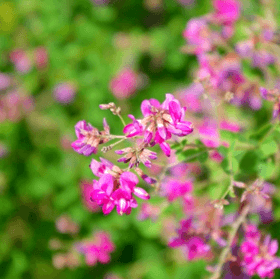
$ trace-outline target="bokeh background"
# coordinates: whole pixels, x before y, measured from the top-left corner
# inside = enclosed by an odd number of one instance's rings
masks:
[[[98,104],[114,102],[121,107],[125,116],[129,113],[140,116],[140,104],[143,99],[156,98],[163,102],[165,93],[173,93],[190,84],[196,63],[195,57],[179,51],[185,44],[182,34],[188,19],[211,12],[211,2],[207,0],[122,0],[115,1],[81,0],[18,0],[10,1],[0,0],[0,85],[8,84],[9,90],[2,90],[0,94],[12,93],[6,99],[10,111],[0,121],[0,192],[0,278],[99,278],[110,277],[133,278],[196,278],[207,277],[204,260],[189,263],[166,245],[166,232],[171,226],[165,216],[156,222],[136,220],[137,210],[129,216],[119,217],[115,211],[106,217],[101,213],[90,212],[83,203],[81,191],[81,181],[94,179],[89,167],[89,159],[74,152],[69,144],[75,139],[74,126],[79,120],[85,120],[101,130],[103,116],[108,120],[113,135],[121,133],[123,124],[108,111],[99,110]],[[116,249],[109,264],[90,267],[83,263],[76,268],[58,269],[52,260],[56,253],[51,247],[51,241],[59,239],[66,250],[78,241],[91,236],[96,230],[105,230],[110,233]],[[61,215],[67,215],[81,228],[78,234],[60,234],[55,226]],[[120,95],[112,82],[123,71],[128,71],[132,89],[128,96]],[[247,1],[251,4],[246,6],[246,14],[259,13],[258,1]],[[109,153],[110,160],[114,161],[117,157]]]

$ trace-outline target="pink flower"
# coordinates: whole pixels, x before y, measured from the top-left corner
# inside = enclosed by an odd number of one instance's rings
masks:
[[[4,90],[8,88],[10,86],[11,82],[11,78],[6,74],[0,73],[0,90]]]
[[[199,133],[201,140],[204,144],[206,146],[212,148],[216,148],[220,146],[220,136],[218,131],[217,124],[213,121],[209,120],[205,120],[201,126],[199,128]]]
[[[150,168],[152,163],[151,164],[151,160],[153,160],[157,159],[157,154],[145,148],[146,145],[142,142],[136,147],[130,147],[115,151],[116,153],[120,155],[124,155],[122,158],[118,159],[118,162],[122,162],[127,163],[129,162],[129,168],[131,168],[135,165],[137,168],[139,165],[141,161],[145,166]]]
[[[79,230],[79,226],[74,222],[73,222],[71,218],[66,215],[63,215],[59,217],[56,222],[56,226],[57,230],[61,233],[67,234],[74,234],[78,232]]]
[[[194,51],[197,55],[198,54],[210,51],[212,49],[212,45],[213,37],[208,27],[206,20],[202,18],[194,18],[189,21],[183,34],[184,38],[187,39],[189,45],[194,47]]]
[[[26,115],[32,111],[34,107],[34,103],[32,97],[27,96],[23,93],[19,92],[15,90],[7,93],[0,98],[0,121],[9,120],[13,122],[17,122],[18,121],[25,115]]]
[[[280,267],[280,259],[274,255],[278,252],[278,244],[277,240],[272,240],[268,235],[261,239],[261,234],[255,226],[247,226],[245,229],[245,238],[240,247],[241,254],[243,259],[242,266],[246,273],[250,276],[257,274],[259,277],[264,278],[266,277],[271,278],[274,276],[274,270]]]
[[[48,55],[47,51],[45,47],[42,46],[35,49],[35,63],[38,69],[43,69],[47,66],[48,62]]]
[[[105,118],[104,117],[103,123],[104,127],[104,131],[100,131],[94,127],[84,121],[80,121],[76,124],[75,129],[76,135],[78,139],[71,144],[72,148],[77,152],[86,156],[90,156],[92,154],[96,154],[99,144],[102,144],[108,142],[109,140],[110,129],[107,123]]]
[[[165,179],[162,184],[162,195],[163,195],[167,197],[169,201],[173,201],[178,198],[181,197],[182,197],[186,194],[191,192],[193,188],[193,185],[191,181],[183,181],[170,177],[169,177]]]
[[[202,110],[202,103],[200,99],[204,91],[203,86],[199,83],[194,83],[189,86],[189,87],[185,89],[180,91],[179,94],[178,98],[180,101],[182,105],[186,106],[187,109],[193,112],[201,112]]]
[[[20,49],[15,49],[17,50],[12,51],[10,55],[10,58],[12,62],[13,62],[15,66],[17,71],[22,73],[26,73],[30,71],[32,67],[31,61],[25,51],[24,51]]]
[[[89,182],[85,181],[82,181],[80,185],[83,199],[84,206],[85,205],[89,211],[94,212],[98,212],[100,209],[99,205],[94,201],[93,202],[91,198],[91,194],[93,191],[93,184]]]
[[[149,143],[152,145],[159,144],[160,147],[167,156],[170,156],[171,150],[169,144],[165,141],[171,138],[172,134],[179,136],[185,136],[189,134],[193,131],[192,125],[190,122],[184,121],[185,108],[181,108],[179,101],[171,94],[166,94],[166,100],[161,104],[157,99],[144,100],[141,105],[141,110],[144,117],[143,119],[136,120],[131,114],[130,116],[134,122],[125,127],[123,132],[129,137],[133,137],[137,135],[144,135],[144,140],[147,144]]]
[[[93,182],[93,191],[91,195],[92,200],[97,202],[99,206],[102,206],[102,210],[104,214],[109,214],[115,207],[119,215],[130,214],[132,208],[135,208],[139,205],[133,195],[146,200],[150,198],[149,194],[142,188],[135,186],[139,183],[138,178],[134,173],[126,171],[121,170],[119,167],[115,166],[110,162],[101,158],[101,163],[93,159],[91,163],[90,167],[94,175],[98,176],[100,180]]]
[[[177,231],[179,236],[176,238],[171,239],[171,240],[168,245],[169,246],[173,248],[180,247],[183,249],[186,255],[187,260],[192,260],[197,259],[206,258],[208,254],[210,251],[210,247],[206,242],[204,238],[194,234],[193,231],[193,227],[192,220],[191,218],[187,220],[183,220],[180,222],[181,228]]]
[[[110,89],[115,96],[120,99],[128,98],[130,96],[135,93],[135,92],[137,88],[137,74],[131,69],[128,68],[123,70],[111,81],[110,85]]]
[[[61,83],[57,85],[56,86],[53,93],[55,100],[63,104],[68,104],[72,102],[76,94],[76,90],[74,86],[70,83]]]
[[[213,4],[215,9],[215,12],[213,16],[214,19],[221,24],[226,25],[230,25],[237,21],[240,15],[240,2],[237,0],[213,0]]]
[[[237,123],[225,120],[223,120],[222,122],[221,120],[220,127],[222,130],[226,130],[237,133],[238,132],[240,132],[241,128],[239,124]]]
[[[160,208],[161,207],[157,206],[147,203],[143,203],[139,212],[138,217],[139,220],[145,220],[150,218],[151,219],[154,221],[157,219],[160,213]]]
[[[115,247],[111,240],[109,235],[107,233],[103,232],[97,232],[94,237],[93,241],[89,242],[83,242],[79,244],[76,246],[79,252],[85,255],[86,264],[89,266],[93,266],[97,264],[97,262],[99,262],[103,264],[105,264],[109,263],[111,258],[110,255],[115,249]]]

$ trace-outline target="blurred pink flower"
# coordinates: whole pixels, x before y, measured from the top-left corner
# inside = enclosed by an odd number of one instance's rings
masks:
[[[68,104],[72,102],[76,94],[76,89],[73,84],[69,82],[64,82],[66,83],[61,83],[55,86],[53,94],[56,101],[63,104]]]
[[[137,84],[138,76],[132,69],[128,68],[127,68],[118,73],[112,80],[110,84],[110,89],[111,91],[115,96],[116,97],[120,99],[124,99],[129,97],[133,94],[134,94],[137,88]]]
[[[83,199],[83,202],[87,209],[92,212],[99,212],[101,209],[98,204],[94,201],[91,200],[91,193],[92,193],[94,189],[93,188],[93,183],[91,183],[87,181],[82,181],[80,185]]]
[[[10,86],[11,82],[11,77],[10,79],[9,75],[2,73],[0,73],[0,90],[4,90],[8,88]]]
[[[56,221],[56,226],[57,230],[61,233],[68,234],[74,234],[78,232],[79,230],[79,225],[72,221],[72,220],[69,216],[65,215],[61,215]]]
[[[48,55],[47,51],[45,47],[42,46],[35,49],[35,55],[34,53],[35,59],[35,63],[38,69],[44,69],[48,64]]]
[[[10,53],[10,58],[12,62],[13,62],[15,66],[17,71],[21,73],[27,73],[31,70],[32,66],[31,60],[30,59],[25,51],[21,49],[16,49]]]

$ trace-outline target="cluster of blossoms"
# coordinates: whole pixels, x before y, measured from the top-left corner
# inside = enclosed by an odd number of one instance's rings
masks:
[[[10,59],[13,64],[14,64],[16,71],[22,74],[25,74],[31,71],[34,65],[35,65],[38,70],[42,70],[46,68],[48,65],[48,55],[47,50],[43,47],[42,46],[35,48],[32,52],[28,53],[22,49],[17,49],[13,50],[10,54]]]
[[[240,174],[244,182],[234,181],[240,170],[254,154],[254,149],[259,148],[271,131],[259,141],[258,135],[253,135],[249,139],[238,138],[238,133],[245,130],[245,124],[240,125],[239,120],[232,121],[226,109],[220,105],[231,106],[235,111],[237,106],[248,105],[254,110],[259,110],[262,106],[262,97],[274,103],[273,116],[280,117],[280,95],[278,89],[270,90],[260,87],[260,79],[251,79],[243,66],[249,61],[254,68],[258,68],[264,76],[268,75],[265,69],[268,65],[276,64],[275,56],[270,51],[269,45],[275,42],[275,27],[260,19],[253,32],[248,40],[231,46],[235,31],[235,26],[241,15],[241,3],[237,0],[213,0],[213,12],[202,17],[190,20],[183,34],[188,44],[182,49],[197,56],[198,68],[194,73],[196,82],[174,94],[166,94],[165,99],[161,104],[157,99],[144,100],[141,104],[142,117],[138,118],[129,114],[130,121],[127,125],[121,115],[121,109],[113,103],[99,105],[102,110],[109,110],[121,119],[124,126],[123,135],[112,135],[107,120],[103,120],[103,130],[99,130],[83,120],[78,122],[75,127],[77,139],[71,145],[76,152],[85,156],[97,155],[100,145],[103,154],[111,150],[122,157],[117,159],[119,167],[101,156],[100,161],[92,158],[90,168],[97,178],[92,182],[83,182],[81,186],[84,203],[91,212],[97,212],[97,205],[106,216],[115,208],[119,215],[128,214],[138,206],[137,197],[146,200],[150,200],[150,194],[140,186],[139,177],[154,188],[153,194],[158,194],[163,201],[159,204],[143,202],[137,215],[139,220],[151,219],[155,222],[168,206],[174,207],[174,216],[181,210],[180,225],[178,230],[174,217],[168,217],[164,226],[170,238],[166,239],[170,248],[179,248],[187,260],[205,259],[209,262],[215,259],[215,249],[222,252],[217,264],[209,268],[215,278],[219,278],[226,269],[226,277],[245,276],[273,277],[274,270],[279,267],[280,263],[276,255],[279,246],[276,240],[271,240],[269,236],[263,237],[261,233],[252,223],[251,216],[258,217],[261,224],[273,222],[272,203],[272,195],[275,191],[275,187],[257,176],[256,181],[250,182],[258,169],[267,168],[266,164],[277,160],[269,150],[269,158],[262,157],[259,164],[246,179],[246,171]],[[120,72],[111,82],[110,89],[117,98],[127,98],[136,91],[138,78],[136,73],[127,68]],[[85,255],[87,264],[94,265],[97,261],[104,263],[109,261],[111,251],[115,249],[108,239],[100,237],[102,246],[94,242],[78,246],[80,252]],[[210,200],[204,196],[207,190],[229,180],[229,186],[219,199]],[[226,177],[217,179],[215,174],[210,171],[208,164],[222,167]],[[223,209],[230,203],[238,204],[234,213],[228,213]],[[113,148],[122,143],[131,144],[120,149]],[[156,145],[162,150],[158,153],[152,150]],[[165,164],[160,166],[155,163],[156,158]],[[245,238],[242,238],[242,225],[245,232]],[[126,164],[126,168],[121,168],[122,164]],[[110,144],[111,140],[119,140]],[[151,176],[158,176],[156,180]],[[197,159],[199,163],[193,163]],[[243,146],[244,140],[247,145]]]
[[[111,239],[110,235],[104,231],[98,231],[89,239],[85,239],[78,242],[72,242],[69,244],[65,244],[65,242],[57,238],[50,239],[49,246],[51,250],[59,251],[53,257],[53,265],[58,269],[68,268],[73,269],[78,267],[82,264],[81,257],[84,256],[85,258],[85,263],[89,266],[95,266],[99,261],[102,265],[110,262],[110,254],[115,250],[115,246]],[[63,215],[57,219],[56,224],[57,231],[63,234],[69,234],[73,236],[79,234],[80,229],[79,225],[72,220],[69,216]]]
[[[247,103],[253,110],[259,110],[262,105],[262,100],[259,91],[259,84],[256,80],[252,81],[248,79],[242,66],[242,62],[246,62],[249,58],[252,62],[252,67],[259,68],[266,75],[265,67],[276,62],[275,54],[272,52],[276,34],[276,29],[273,24],[259,17],[256,24],[251,28],[252,32],[248,34],[250,39],[246,41],[237,43],[234,49],[230,47],[230,40],[233,36],[235,32],[235,23],[239,19],[241,12],[241,6],[239,0],[213,0],[214,12],[206,15],[200,18],[191,19],[187,25],[183,35],[187,42],[186,52],[195,54],[199,63],[199,69],[196,74],[196,80],[203,84],[203,89],[198,89],[202,94],[203,90],[212,98],[217,100],[217,96],[239,106]],[[227,51],[225,55],[220,54],[218,48],[223,48]],[[220,32],[212,26],[218,26],[222,27]],[[195,107],[199,108],[197,104]]]
[[[115,249],[115,247],[111,240],[110,236],[105,232],[96,232],[92,241],[86,241],[76,245],[77,249],[81,254],[85,256],[85,260],[87,265],[89,266],[93,266],[97,264],[97,262],[99,262],[103,264],[109,263],[110,261],[110,255]]]
[[[0,123],[7,120],[13,122],[17,122],[34,109],[34,103],[33,99],[24,92],[22,88],[18,87],[18,82],[8,74],[0,73],[0,94],[1,92],[0,101]]]
[[[242,257],[242,266],[246,274],[253,277],[256,273],[260,278],[265,278],[267,277],[272,278],[274,275],[274,270],[280,267],[280,259],[275,255],[278,250],[278,244],[277,240],[271,240],[271,237],[269,235],[263,236],[254,224],[250,224],[245,226],[245,236],[244,241],[240,244],[240,249]]]
[[[105,159],[100,158],[100,163],[93,158],[90,167],[94,175],[99,177],[99,181],[93,180],[92,191],[90,195],[90,199],[100,205],[104,214],[109,214],[116,207],[118,214],[130,214],[132,208],[136,208],[138,204],[134,196],[147,200],[151,197],[144,189],[137,186],[139,182],[138,178],[134,173],[128,170],[133,169],[143,180],[149,184],[156,184],[155,180],[144,173],[140,166],[141,163],[150,169],[152,165],[151,160],[158,158],[156,153],[146,148],[149,147],[154,147],[157,143],[168,157],[171,152],[170,145],[166,142],[171,139],[172,135],[179,136],[185,136],[191,133],[193,130],[191,123],[184,120],[186,108],[182,108],[178,100],[171,94],[167,94],[165,100],[161,105],[159,101],[152,99],[142,101],[141,110],[143,115],[143,119],[137,119],[133,116],[129,115],[133,122],[125,126],[123,132],[124,136],[115,136],[110,134],[110,129],[105,119],[103,120],[104,130],[100,131],[96,128],[84,121],[79,121],[75,127],[76,134],[78,139],[71,144],[75,151],[86,156],[96,154],[98,150],[98,146],[116,138],[121,138],[120,143],[124,140],[134,140],[136,146],[114,151],[118,154],[123,156],[117,162],[123,162],[128,164],[128,169],[124,170]],[[112,102],[106,105],[100,105],[100,109],[110,109],[113,114],[120,116],[120,109],[116,107]],[[101,149],[105,152],[111,149],[119,142]]]

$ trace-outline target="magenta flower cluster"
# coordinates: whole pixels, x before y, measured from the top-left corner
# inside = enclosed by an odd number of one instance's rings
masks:
[[[263,236],[254,224],[250,224],[245,227],[245,237],[242,243],[240,248],[242,255],[243,260],[242,265],[246,273],[250,276],[258,275],[259,277],[264,278],[268,277],[271,278],[274,276],[274,270],[280,267],[280,258],[275,255],[278,250],[278,244],[277,240],[272,240],[269,235]]]

